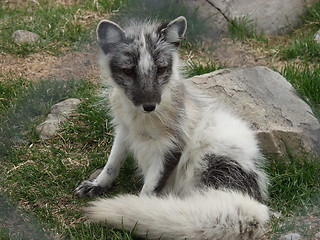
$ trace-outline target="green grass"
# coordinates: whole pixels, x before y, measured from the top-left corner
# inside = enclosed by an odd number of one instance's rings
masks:
[[[268,38],[265,37],[262,32],[258,34],[256,28],[253,24],[248,18],[249,17],[242,17],[240,18],[236,18],[231,20],[228,24],[228,31],[232,39],[242,41],[250,39],[255,39],[259,41],[266,42],[268,42]]]
[[[93,224],[87,225],[81,224],[74,228],[69,229],[69,233],[68,238],[74,240],[86,240],[90,239],[99,240],[132,240],[134,239],[139,240],[133,236],[133,231],[129,232],[124,230],[119,230],[107,229],[100,227],[102,226],[97,224]]]
[[[303,99],[312,106],[318,118],[320,119],[320,65],[316,64],[312,66],[306,65],[302,65],[288,64],[282,69],[281,73],[295,88]]]
[[[0,26],[0,31],[3,33],[0,44],[0,51],[22,55],[27,55],[34,52],[43,51],[49,52],[53,54],[59,54],[64,47],[71,47],[76,42],[81,40],[87,29],[76,19],[77,7],[70,7],[56,6],[51,8],[48,6],[43,7],[36,7],[31,14],[30,9],[9,10],[5,9],[3,10],[2,23]],[[30,44],[26,43],[22,44],[16,44],[13,40],[12,35],[15,30],[27,30],[38,34],[42,40],[34,44]]]
[[[89,18],[93,11],[102,16],[105,12],[119,7],[121,1],[117,0],[111,1],[106,1],[100,0],[96,1],[86,0],[68,5],[56,4],[52,1],[47,1],[30,1],[19,6],[18,4],[14,7],[9,7],[4,4],[0,6],[0,30],[1,34],[0,43],[0,52],[4,52],[12,54],[27,55],[37,52],[48,52],[55,55],[60,54],[67,48],[76,48],[81,42],[92,41],[92,35],[95,24],[101,19]],[[23,43],[25,44],[18,44],[13,41],[12,34],[17,30],[27,30],[37,34],[43,39],[33,44]]]
[[[320,15],[320,3],[318,2],[311,7],[306,9],[302,17],[303,22],[299,28],[286,36],[288,40],[285,44],[275,47],[277,50],[277,55],[279,55],[281,60],[286,61],[286,65],[281,69],[279,71],[295,88],[303,99],[309,104],[310,104],[317,118],[320,119],[320,67],[319,63],[320,55],[320,44],[314,40],[314,34],[319,29]]]
[[[295,58],[308,60],[309,61],[316,61],[320,59],[320,44],[315,41],[313,35],[312,35],[299,39],[299,38],[280,48],[280,53],[282,57],[283,60],[295,59]]]
[[[270,198],[268,204],[272,211],[280,212],[280,217],[272,217],[270,223],[272,230],[272,234],[270,234],[268,239],[273,240],[279,239],[282,235],[294,232],[298,232],[300,234],[306,239],[312,240],[318,231],[319,223],[315,220],[319,218],[320,178],[320,170],[319,157],[307,155],[292,155],[288,154],[287,156],[277,157],[269,157],[268,160],[269,165],[267,169],[270,180],[270,185],[269,190]]]
[[[271,206],[278,211],[287,214],[298,210],[302,211],[306,211],[310,205],[312,205],[317,195],[319,198],[320,180],[320,165],[316,157],[308,157],[303,155],[301,156],[288,156],[280,158],[269,158],[269,166],[268,171],[270,175],[271,182],[269,191],[270,191]]]
[[[2,115],[5,110],[9,108],[12,103],[16,99],[23,93],[30,84],[30,82],[26,79],[19,77],[20,78],[7,77],[2,81],[0,83],[0,117],[4,117]]]
[[[320,44],[315,41],[314,38],[315,33],[319,30],[320,24],[320,3],[318,2],[311,7],[306,9],[302,17],[303,22],[300,28],[299,28],[288,35],[288,42],[283,46],[279,47],[279,54],[283,60],[297,59],[304,59],[311,62],[318,62],[320,57]]]
[[[320,2],[317,2],[313,4],[312,7],[308,8],[306,8],[304,13],[302,17],[303,21],[309,25],[310,25],[314,28],[316,28],[320,27]]]
[[[192,77],[197,75],[201,75],[207,73],[208,73],[224,68],[224,66],[219,65],[211,61],[210,60],[204,63],[200,62],[196,62],[191,60],[192,61],[189,61],[185,70],[187,77]]]
[[[10,236],[6,229],[4,229],[0,228],[0,239],[3,240],[10,240]]]
[[[68,239],[88,239],[88,235],[93,239],[129,239],[130,233],[103,228],[96,226],[83,226],[81,208],[91,198],[83,199],[78,199],[73,196],[73,191],[78,184],[89,176],[94,169],[103,167],[108,156],[113,138],[111,124],[106,124],[108,108],[106,102],[100,97],[96,96],[97,85],[84,80],[71,85],[64,85],[65,92],[61,93],[62,88],[48,88],[50,81],[44,87],[41,82],[27,88],[25,97],[22,102],[28,101],[28,105],[35,106],[42,105],[46,106],[53,104],[52,97],[47,97],[48,92],[59,93],[58,97],[54,95],[56,100],[67,97],[80,97],[82,101],[77,113],[70,120],[56,138],[45,142],[39,141],[29,126],[29,121],[23,124],[26,142],[14,144],[14,148],[5,144],[7,149],[6,156],[1,159],[0,186],[20,186],[13,188],[2,188],[3,193],[16,203],[23,202],[25,207],[32,210],[39,220],[49,228],[63,235]],[[135,167],[130,157],[123,166],[119,177],[108,196],[123,192],[136,191],[141,187],[139,179],[134,175]],[[20,115],[20,111],[13,111],[17,119]],[[12,105],[26,109],[17,103]],[[0,135],[5,139],[11,136],[5,135]],[[46,114],[42,111],[41,115]]]

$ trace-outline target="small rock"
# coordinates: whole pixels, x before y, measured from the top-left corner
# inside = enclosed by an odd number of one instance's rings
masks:
[[[315,240],[320,240],[320,232],[317,232],[315,235]]]
[[[18,144],[28,143],[27,142],[27,141],[22,138],[21,137],[17,135],[18,136],[14,136],[12,139],[12,142]]]
[[[44,140],[52,137],[59,131],[61,122],[65,122],[67,119],[75,110],[80,103],[80,100],[76,98],[71,98],[66,100],[52,106],[51,111],[47,118],[43,123],[39,124],[36,128],[36,130],[39,134],[40,139]]]
[[[275,211],[273,211],[272,213],[271,211],[271,216],[273,216],[273,217],[278,219],[279,218],[283,215],[279,212]]]
[[[320,30],[318,30],[315,35],[314,38],[315,41],[320,44]]]
[[[25,30],[17,30],[12,34],[13,40],[14,38],[15,43],[21,44],[22,43],[28,43],[32,44],[41,39],[39,35],[29,31]]]
[[[289,233],[289,234],[282,236],[281,236],[279,240],[302,240],[302,238],[300,234],[296,233]]]

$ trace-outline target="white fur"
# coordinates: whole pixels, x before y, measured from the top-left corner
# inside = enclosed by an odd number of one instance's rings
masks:
[[[264,229],[261,223],[265,223],[268,219],[268,210],[266,206],[251,199],[247,196],[234,192],[226,192],[212,189],[204,192],[196,192],[192,195],[183,199],[176,197],[172,195],[164,197],[146,196],[122,195],[112,199],[103,199],[92,202],[90,207],[86,208],[89,218],[96,222],[101,222],[111,226],[124,227],[125,229],[134,230],[135,233],[148,239],[201,240],[226,240],[257,239],[262,235]]]

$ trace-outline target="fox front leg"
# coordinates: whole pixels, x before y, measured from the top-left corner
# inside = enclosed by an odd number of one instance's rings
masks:
[[[75,195],[79,197],[90,196],[96,196],[101,194],[109,189],[119,173],[121,165],[126,158],[128,151],[128,146],[125,140],[125,130],[121,128],[117,129],[114,141],[109,158],[107,162],[103,169],[96,179],[83,181],[75,190]]]
[[[169,152],[163,156],[158,156],[152,159],[152,162],[148,170],[145,174],[144,179],[144,184],[142,189],[140,193],[140,195],[145,195],[160,194],[166,184],[168,179],[176,167],[180,159],[181,155],[181,151],[177,150],[169,151]]]

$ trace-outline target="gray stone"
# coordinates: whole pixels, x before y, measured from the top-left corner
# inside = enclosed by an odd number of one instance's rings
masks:
[[[313,114],[312,110],[304,101],[299,98],[291,84],[281,75],[266,67],[248,67],[250,68],[228,69],[223,69],[189,79],[188,83],[195,84],[198,88],[205,89],[209,95],[221,100],[237,113],[241,117],[251,124],[251,127],[256,131],[261,144],[261,148],[264,153],[270,153],[283,154],[289,151],[296,153],[303,151],[314,151],[320,153],[320,126],[319,122]]]
[[[314,38],[315,41],[320,44],[320,30],[318,30],[315,35]]]
[[[208,26],[213,33],[217,34],[226,33],[228,23],[233,19],[246,17],[250,23],[255,26],[258,32],[263,32],[266,34],[279,34],[287,32],[300,23],[300,17],[306,6],[309,6],[317,0],[267,0],[254,0],[256,1],[248,0],[183,0],[184,3],[192,9],[198,8],[199,15],[206,19],[209,17]]]
[[[290,233],[286,235],[280,237],[279,240],[302,240],[302,238],[300,234],[296,233]]]
[[[15,43],[21,44],[23,43],[27,43],[32,44],[40,40],[40,36],[39,35],[29,31],[25,30],[16,30],[12,35],[13,40],[14,38]]]
[[[44,122],[40,124],[36,127],[36,130],[39,134],[40,139],[44,140],[52,137],[56,135],[60,128],[60,123],[64,122],[68,119],[67,118],[71,116],[80,103],[80,100],[76,98],[70,98],[66,100],[52,106],[50,114],[49,114]]]
[[[214,6],[214,5],[211,1],[203,0],[176,0],[179,2],[183,2],[181,3],[185,4],[192,12],[195,8],[199,17],[203,19],[204,19],[206,24],[209,30],[205,33],[215,40],[217,40],[221,38],[221,36],[225,36],[228,31],[228,21],[226,17],[221,11],[221,10]]]

